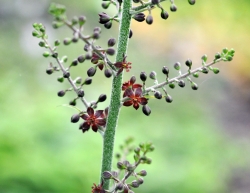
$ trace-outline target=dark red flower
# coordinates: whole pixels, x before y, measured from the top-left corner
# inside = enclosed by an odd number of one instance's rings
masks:
[[[133,90],[137,88],[139,88],[143,86],[140,84],[134,84],[136,80],[135,76],[132,76],[130,80],[124,83],[123,82],[122,89],[123,91],[130,88]]]
[[[125,91],[124,96],[129,97],[129,100],[126,100],[123,104],[123,106],[129,106],[133,105],[133,107],[137,110],[139,108],[139,104],[144,105],[148,104],[147,103],[147,99],[146,98],[142,96],[142,90],[140,87],[138,88],[134,91],[130,88],[126,90]]]
[[[105,193],[105,191],[102,186],[104,184],[99,184],[98,186],[94,183],[92,187],[92,193]]]
[[[91,63],[96,64],[97,64],[99,65],[98,66],[101,71],[103,69],[104,65],[101,63],[98,64],[99,61],[99,60],[103,60],[94,52],[91,59]]]
[[[128,71],[129,73],[129,69],[131,69],[131,65],[132,63],[131,62],[127,62],[126,60],[126,56],[125,55],[122,62],[117,62],[113,65],[118,68],[119,68],[118,72],[117,73],[117,77],[123,70],[124,69],[125,69],[127,73]]]
[[[95,132],[97,132],[98,128],[98,126],[105,126],[106,122],[106,118],[105,120],[103,113],[103,110],[97,110],[95,113],[93,109],[94,108],[88,107],[87,109],[87,113],[82,115],[81,114],[81,118],[85,120],[86,121],[82,123],[79,128],[80,129],[84,132],[89,130],[90,127],[92,127],[92,130]]]

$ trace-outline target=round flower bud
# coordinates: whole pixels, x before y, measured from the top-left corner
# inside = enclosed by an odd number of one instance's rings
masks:
[[[78,19],[79,25],[82,26],[86,21],[86,17],[84,16],[80,16]]]
[[[215,59],[220,59],[221,58],[221,54],[220,53],[216,53],[215,55]]]
[[[111,70],[107,68],[106,70],[105,68],[104,75],[108,78],[110,78],[112,75],[112,71]]]
[[[58,82],[62,82],[61,83],[65,80],[64,79],[63,77],[59,77],[57,78]]]
[[[147,174],[146,170],[142,170],[138,173],[137,174],[137,175],[144,176],[148,175]]]
[[[78,114],[76,114],[72,116],[71,119],[72,124],[73,123],[77,123],[79,121],[80,117],[80,115]]]
[[[110,29],[112,26],[112,22],[110,21],[106,23],[105,22],[104,26],[106,29]]]
[[[65,78],[69,78],[70,77],[70,73],[66,71],[66,72],[63,73],[63,77]]]
[[[65,91],[63,90],[60,91],[56,94],[60,97],[63,97],[65,95]]]
[[[196,83],[192,82],[191,84],[191,88],[194,90],[198,90],[198,85]]]
[[[35,37],[40,37],[39,33],[38,32],[34,30],[33,32],[32,30],[32,35]]]
[[[169,95],[168,94],[165,98],[166,102],[168,103],[172,103],[173,100],[171,96]]]
[[[101,94],[98,99],[98,102],[104,102],[106,100],[107,96],[105,94]]]
[[[176,12],[177,10],[177,6],[175,4],[171,4],[170,9],[172,12]]]
[[[79,63],[83,63],[85,61],[85,57],[82,55],[77,58],[77,59]]]
[[[151,0],[151,2],[154,6],[154,4],[159,4],[160,2],[160,0]]]
[[[225,48],[221,51],[225,54],[228,52],[228,48]]]
[[[164,66],[163,66],[162,70],[163,74],[168,75],[169,74],[169,70],[168,67]]]
[[[206,54],[201,57],[202,61],[206,62],[208,57],[207,56]]]
[[[178,83],[179,86],[183,88],[184,86],[185,88],[185,84],[184,80],[180,80]]]
[[[173,89],[175,88],[175,84],[174,83],[170,83],[169,86],[172,90]]]
[[[78,42],[78,37],[74,37],[70,40],[74,43]]]
[[[69,102],[69,105],[74,106],[76,105],[76,100],[73,100]]]
[[[126,167],[123,163],[119,161],[118,163],[117,161],[117,168],[121,170],[126,168]]]
[[[162,94],[158,91],[157,90],[154,94],[155,98],[160,99],[162,98]]]
[[[94,32],[92,36],[93,39],[99,39],[100,35],[100,33],[98,32]]]
[[[49,55],[50,57],[50,53],[47,51],[46,50],[43,54],[43,55],[46,59]]]
[[[133,35],[133,33],[131,29],[130,29],[129,33],[129,37],[130,39]]]
[[[46,73],[49,75],[51,75],[53,72],[54,71],[53,68],[48,68],[47,70],[46,68]]]
[[[140,184],[135,180],[131,182],[131,186],[134,188],[138,188]]]
[[[208,74],[209,71],[207,67],[203,67],[201,71],[202,72],[205,74]]]
[[[95,27],[93,31],[95,32],[96,31],[100,33],[101,33],[101,28],[99,27]]]
[[[112,56],[113,55],[115,54],[115,49],[113,48],[108,48],[106,51],[107,54]]]
[[[143,13],[138,13],[133,16],[133,17],[136,21],[141,22],[143,22],[145,19],[145,14]]]
[[[109,7],[110,3],[111,2],[103,2],[101,5],[103,9],[107,9]]]
[[[147,116],[149,116],[151,114],[151,110],[148,105],[143,105],[142,110],[143,113]],[[139,150],[140,152],[140,148],[138,148]]]
[[[124,186],[123,183],[118,183],[116,186],[116,190],[122,190]]]
[[[139,184],[143,184],[144,181],[143,178],[138,178],[137,181]]]
[[[90,85],[92,83],[92,79],[90,78],[86,78],[84,84],[86,85]]]
[[[63,42],[65,46],[66,45],[69,45],[71,43],[71,39],[69,38],[65,38]]]
[[[92,55],[94,54],[90,53],[86,53],[85,55],[85,59],[88,60],[92,59]]]
[[[145,72],[141,72],[140,74],[140,78],[144,83],[146,81],[147,77],[146,73]]]
[[[83,90],[81,89],[80,91],[79,89],[77,93],[78,97],[84,97],[84,93],[85,94]]]
[[[196,1],[194,0],[188,0],[188,1],[190,5],[194,5]]]
[[[76,59],[72,61],[71,66],[77,66],[78,62],[78,60]]]
[[[161,18],[166,20],[169,16],[168,12],[164,10],[162,10],[161,13]]]
[[[199,76],[199,74],[197,72],[193,74],[193,77],[198,78]]]
[[[137,0],[133,0],[134,3],[139,3],[141,1]]]
[[[188,65],[189,69],[191,68],[192,64],[192,60],[188,59],[185,63],[187,67]]]
[[[112,176],[111,172],[107,171],[105,171],[102,173],[102,177],[105,179],[111,179],[112,177]]]
[[[174,65],[174,67],[176,70],[180,70],[181,64],[178,62],[177,61]]]
[[[156,75],[157,75],[155,71],[152,71],[149,75],[150,78],[154,80],[156,80]]]
[[[44,47],[45,46],[45,42],[41,41],[40,40],[39,45],[40,47]]]
[[[85,44],[83,50],[84,48],[84,51],[88,52],[90,48],[91,47],[87,44]]]
[[[58,53],[56,52],[51,55],[53,58],[57,58],[58,57]]]
[[[96,68],[94,67],[92,67],[88,69],[87,74],[90,78],[91,77],[94,76],[96,72]]]
[[[146,18],[146,23],[150,25],[153,23],[153,19],[152,15],[148,15]]]
[[[108,41],[108,46],[111,47],[115,45],[116,41],[114,38],[110,38]]]
[[[75,15],[75,17],[73,17],[71,21],[72,23],[72,25],[76,25],[78,23],[78,19]]]
[[[137,146],[134,150],[135,153],[138,154],[139,154],[141,149],[138,147]],[[146,106],[145,104],[143,107]]]
[[[213,69],[214,74],[217,74],[221,71],[217,68],[213,68],[212,71]]]

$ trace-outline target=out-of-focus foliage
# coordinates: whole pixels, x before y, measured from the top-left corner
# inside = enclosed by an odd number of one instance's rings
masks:
[[[154,69],[163,80],[160,74],[162,66],[166,65],[171,69],[170,75],[176,75],[171,65],[178,60],[182,63],[188,58],[192,58],[196,66],[200,65],[200,57],[205,53],[212,59],[214,54],[225,46],[232,47],[236,50],[235,58],[232,62],[219,64],[222,73],[218,75],[210,75],[201,77],[197,82],[200,86],[198,91],[193,91],[187,85],[185,89],[178,88],[169,91],[174,100],[172,104],[167,104],[163,101],[151,100],[150,105],[152,112],[149,117],[145,117],[141,111],[123,107],[121,112],[117,134],[117,147],[128,136],[134,136],[137,142],[151,141],[156,145],[156,149],[152,156],[153,161],[151,166],[146,166],[148,174],[143,185],[136,192],[210,193],[247,192],[249,187],[239,186],[235,180],[236,171],[240,179],[247,177],[241,175],[240,171],[244,170],[249,176],[249,142],[249,120],[244,116],[250,114],[249,110],[238,110],[238,106],[247,106],[250,94],[245,88],[249,88],[249,70],[248,59],[250,55],[248,47],[250,39],[248,32],[250,28],[248,20],[250,13],[248,9],[250,2],[245,0],[229,3],[225,0],[215,1],[198,1],[195,6],[191,6],[186,2],[176,1],[178,8],[177,13],[171,13],[168,20],[160,20],[160,10],[153,10],[154,23],[150,26],[136,22],[132,24],[133,35],[128,52],[128,60],[133,63],[132,73],[125,74],[124,81],[132,75],[138,76],[141,71],[149,72]],[[58,192],[62,193],[77,192],[89,192],[93,183],[98,183],[102,145],[101,136],[93,132],[81,133],[78,129],[78,124],[70,124],[70,117],[75,111],[60,105],[67,103],[73,98],[73,94],[68,94],[62,98],[57,98],[57,91],[67,88],[67,83],[60,84],[56,81],[57,75],[48,76],[44,71],[51,60],[42,58],[43,49],[39,48],[37,40],[31,36],[33,22],[43,22],[47,27],[51,43],[58,38],[71,37],[72,33],[66,28],[55,31],[49,26],[52,19],[47,13],[47,9],[51,1],[34,1],[30,0],[14,1],[1,0],[0,5],[0,70],[0,113],[1,117],[0,126],[0,192],[9,193]],[[68,17],[84,14],[88,17],[86,31],[91,32],[93,27],[98,26],[98,12],[102,12],[101,1],[70,1],[62,0],[58,3],[66,4],[68,11]],[[106,92],[109,97],[110,79],[104,79],[104,74],[98,71],[93,83],[94,87],[86,87],[86,96],[89,101],[96,99],[100,94]],[[75,46],[66,47],[60,46],[60,51],[73,59],[83,52],[83,42]],[[118,25],[114,25],[110,31],[103,28],[102,38],[99,43],[104,47],[109,37],[116,37],[118,30]],[[71,72],[75,75],[86,77],[86,70],[91,64],[85,63]],[[170,4],[165,2],[161,5],[167,8]],[[233,93],[242,93],[241,97]],[[243,87],[234,88],[235,84]]]

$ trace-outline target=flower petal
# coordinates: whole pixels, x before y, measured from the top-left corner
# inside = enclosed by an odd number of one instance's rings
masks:
[[[97,132],[98,128],[98,126],[94,124],[92,126],[92,130],[95,132]]]
[[[135,93],[135,97],[140,97],[142,93],[142,89],[140,87],[136,89]]]
[[[89,116],[93,116],[94,115],[94,111],[93,108],[89,107],[87,108],[87,112]]]
[[[134,96],[134,94],[131,88],[127,89],[126,89],[124,93],[124,95],[130,98],[133,98]]]
[[[104,119],[96,119],[95,122],[96,124],[101,126],[105,126],[106,122],[106,120]]]
[[[148,102],[148,101],[145,97],[141,97],[140,100],[137,101],[142,105],[146,105]]]
[[[141,84],[133,84],[132,88],[134,89],[139,88],[143,87],[142,86]]]
[[[81,125],[80,129],[84,132],[89,130],[90,126],[87,122],[85,122]]]
[[[81,118],[85,120],[86,120],[90,117],[89,116],[88,114],[85,114],[81,115]]]
[[[133,107],[137,110],[139,107],[139,103],[138,102],[134,102]]]
[[[95,117],[97,118],[103,115],[103,110],[97,110],[95,113]]]
[[[117,62],[113,65],[118,68],[122,68],[123,67],[123,63],[121,62]]]
[[[123,104],[123,106],[130,106],[134,103],[133,102],[132,100],[127,100],[129,101],[125,101]]]

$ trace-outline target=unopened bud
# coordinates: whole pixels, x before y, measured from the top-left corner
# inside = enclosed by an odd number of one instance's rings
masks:
[[[170,83],[169,86],[172,90],[173,89],[175,88],[175,84],[174,83]]]
[[[149,75],[150,78],[154,80],[156,80],[156,75],[157,75],[155,71],[152,71]]]
[[[170,9],[172,12],[176,12],[177,10],[177,6],[175,4],[171,4]]]
[[[69,78],[70,77],[70,73],[66,71],[66,72],[63,73],[63,77],[65,78]]]
[[[178,83],[179,86],[183,88],[184,86],[185,88],[185,84],[184,80],[180,80]]]
[[[212,69],[214,73],[214,74],[218,74],[220,72],[219,68],[214,68]]]
[[[188,1],[190,5],[194,5],[196,1],[194,0],[188,0]]]
[[[94,76],[96,72],[96,68],[94,67],[92,67],[88,69],[87,74],[89,77],[93,77]]]
[[[77,93],[78,97],[84,97],[85,94],[83,90],[81,89],[80,91],[79,89]]]
[[[60,97],[63,97],[65,95],[65,91],[63,90],[60,91],[56,94]]]
[[[167,12],[163,10],[161,12],[161,18],[166,20],[169,16],[168,12]]]
[[[150,25],[153,23],[153,18],[151,14],[147,16],[146,19],[146,23]]]
[[[178,62],[177,61],[174,65],[174,67],[176,70],[180,70],[181,66],[182,65]]]
[[[192,82],[191,84],[191,88],[194,90],[198,90],[198,85],[196,83]]]
[[[85,61],[85,57],[82,55],[77,58],[77,59],[79,63],[83,63]]]
[[[86,78],[84,82],[85,85],[90,85],[92,83],[92,79],[90,78]]]
[[[144,83],[146,81],[147,77],[146,73],[145,72],[141,72],[140,74],[140,78]]]
[[[69,102],[69,105],[74,106],[76,105],[76,100],[73,100]]]
[[[106,100],[107,96],[105,94],[101,94],[98,99],[98,102],[104,102]]]
[[[76,114],[72,116],[71,119],[72,124],[73,123],[77,123],[79,121],[80,117],[80,115],[78,114]]]
[[[190,70],[192,65],[192,60],[188,59],[185,63],[187,67],[188,66]]]
[[[116,41],[114,38],[110,38],[108,41],[108,46],[111,47],[115,45]]]
[[[108,78],[110,78],[112,75],[112,71],[111,70],[107,68],[106,70],[105,68],[104,75]]]
[[[157,90],[154,94],[155,98],[160,99],[162,98],[162,94],[158,91]]]
[[[112,177],[112,176],[111,172],[107,171],[105,171],[102,173],[102,177],[105,179],[111,179]]]
[[[108,48],[106,51],[107,54],[112,56],[113,55],[115,54],[115,49],[113,48]]]
[[[54,71],[53,68],[48,68],[47,70],[46,68],[46,73],[49,75],[51,75],[53,72]]]
[[[171,103],[172,103],[173,100],[171,96],[169,95],[168,94],[165,98],[166,102]]]

